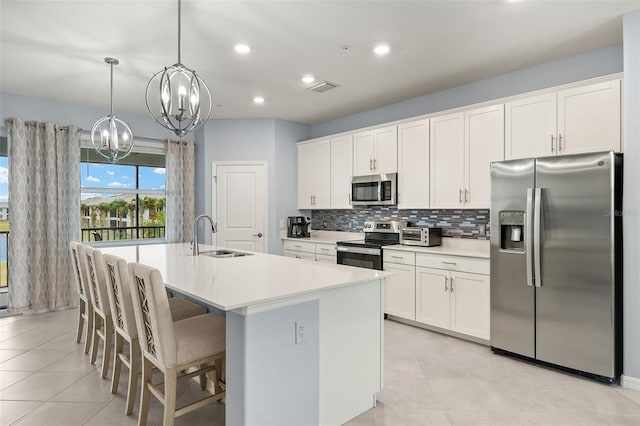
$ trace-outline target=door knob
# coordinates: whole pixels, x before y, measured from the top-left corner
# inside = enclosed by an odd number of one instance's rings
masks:
[[[259,234],[255,234],[252,236],[256,237],[256,236],[260,238],[261,237],[264,235],[261,233],[257,233]]]

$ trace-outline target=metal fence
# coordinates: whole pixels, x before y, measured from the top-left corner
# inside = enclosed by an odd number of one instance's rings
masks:
[[[161,226],[120,227],[116,228],[81,228],[81,241],[112,241],[138,239],[165,238],[165,228],[162,224]]]

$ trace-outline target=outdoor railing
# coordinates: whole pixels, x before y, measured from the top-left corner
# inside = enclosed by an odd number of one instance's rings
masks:
[[[81,231],[82,232],[81,237],[82,241],[112,241],[138,239],[165,238],[165,228],[163,224],[159,226],[122,227],[114,228],[82,228]]]

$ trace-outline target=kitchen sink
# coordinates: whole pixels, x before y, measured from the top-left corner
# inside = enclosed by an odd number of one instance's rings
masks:
[[[228,250],[212,250],[214,251],[199,252],[200,255],[212,257],[217,258],[226,258],[239,257],[250,256],[252,253],[247,253],[239,252]]]

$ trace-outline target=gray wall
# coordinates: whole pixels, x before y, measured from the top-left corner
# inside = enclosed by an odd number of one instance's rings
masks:
[[[640,258],[640,97],[640,9],[625,15],[623,19],[624,51],[624,71],[625,75],[623,99],[624,97],[624,173],[623,224],[625,234],[624,245],[624,304],[623,308],[624,322],[624,364],[623,373],[626,378],[632,378],[636,389],[640,391],[640,266],[638,262]]]
[[[196,202],[196,212],[212,214],[212,179],[211,174],[213,161],[266,161],[268,173],[268,252],[278,254],[282,253],[279,229],[279,221],[287,216],[298,214],[295,209],[296,199],[296,142],[309,138],[309,129],[307,125],[272,119],[220,119],[207,122],[203,131],[198,133],[195,138],[197,159],[196,164],[196,192],[198,196]]]
[[[622,46],[618,45],[597,50],[500,75],[442,91],[413,98],[400,102],[343,117],[311,126],[311,137],[315,138],[392,121],[403,119],[514,95],[611,74],[622,72],[623,67]]]
[[[0,92],[0,126],[5,127],[5,118],[17,118],[47,122],[51,122],[63,125],[75,125],[89,132],[97,120],[109,114],[108,104],[105,98],[105,109],[95,108],[51,100],[30,97]],[[116,116],[129,124],[135,137],[160,139],[175,138],[175,135],[157,124],[149,114],[120,114],[115,105],[114,110]]]

